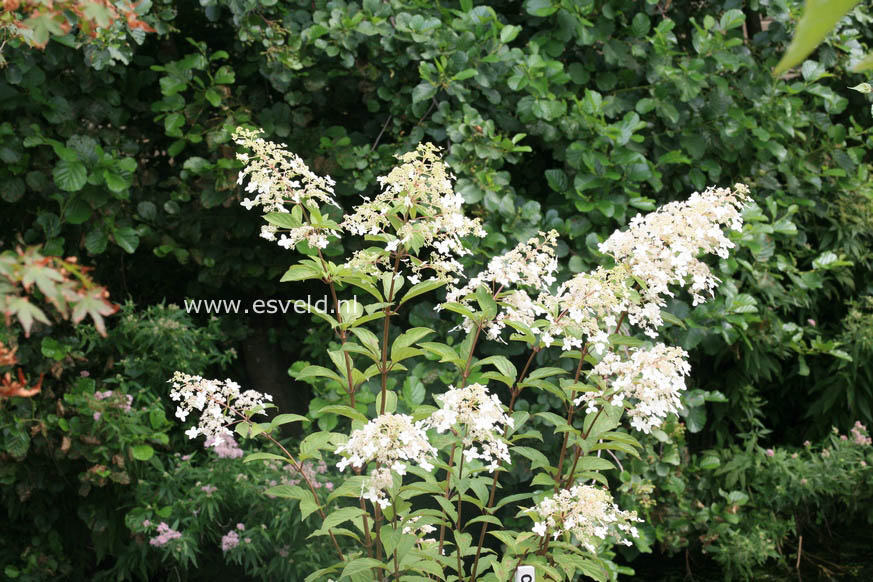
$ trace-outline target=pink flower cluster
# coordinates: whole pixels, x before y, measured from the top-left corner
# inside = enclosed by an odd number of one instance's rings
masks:
[[[201,490],[206,493],[207,497],[211,497],[213,492],[217,491],[217,487],[216,487],[212,485],[206,485],[201,487]]]
[[[95,392],[95,399],[99,401],[110,399],[114,396],[118,396],[120,401],[116,406],[126,413],[131,410],[133,400],[133,396],[129,394],[117,393],[112,390],[102,391]]]
[[[233,459],[242,457],[244,453],[243,451],[233,437],[229,435],[226,435],[221,438],[220,442],[216,443],[216,439],[213,437],[208,438],[204,443],[205,448],[212,448],[219,458],[228,458]]]
[[[873,444],[873,439],[868,435],[866,426],[857,420],[850,432],[854,443],[864,446]]]
[[[330,490],[333,488],[333,483],[328,483],[322,484],[316,480],[316,475],[327,473],[327,466],[324,460],[320,460],[317,466],[313,467],[312,463],[307,461],[302,464],[302,474],[311,481],[316,489],[323,486]],[[298,478],[283,479],[283,484],[296,485],[300,483],[303,478],[302,476]],[[292,474],[297,472],[292,465],[285,465],[285,470]]]
[[[302,472],[298,472],[293,465],[288,464],[284,465],[284,470],[293,475],[299,475],[295,477],[285,476],[281,477],[281,484],[286,485],[297,485],[304,481],[304,476],[310,481],[315,489],[323,488],[329,491],[333,491],[334,487],[334,483],[329,481],[321,482],[317,480],[317,475],[321,475],[327,473],[328,468],[324,460],[320,460],[316,466],[308,461],[302,463]],[[275,480],[270,480],[267,484],[271,487],[279,485],[279,481]],[[278,469],[278,464],[271,464],[271,468]],[[273,495],[267,494],[268,497],[275,498]]]
[[[171,540],[181,538],[182,534],[179,532],[169,527],[165,522],[161,522],[157,527],[158,535],[150,540],[150,545],[158,547],[165,545]],[[150,522],[146,520],[145,524]]]
[[[232,530],[226,534],[222,537],[221,544],[221,548],[223,552],[229,551],[238,546],[240,540],[238,535],[236,531]]]

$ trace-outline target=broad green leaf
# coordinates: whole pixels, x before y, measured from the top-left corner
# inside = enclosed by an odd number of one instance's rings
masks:
[[[365,571],[376,568],[385,569],[385,566],[379,561],[373,558],[358,558],[347,563],[342,572],[341,578],[350,578]]]
[[[555,13],[560,8],[560,4],[552,2],[552,0],[525,0],[524,7],[529,14],[540,17],[546,17]]]
[[[87,169],[83,163],[76,161],[69,161],[61,160],[55,166],[53,173],[53,179],[56,185],[62,190],[70,192],[74,192],[83,188],[87,181]]]
[[[141,461],[146,461],[150,459],[154,454],[154,449],[150,445],[146,444],[142,444],[131,447],[131,453],[134,459]]]
[[[800,20],[797,25],[793,39],[786,52],[773,71],[774,76],[780,75],[789,69],[801,63],[824,39],[834,28],[840,19],[857,4],[858,0],[807,0]]]
[[[309,265],[301,264],[291,266],[281,278],[279,282],[298,281],[312,279],[318,279],[322,278],[322,272]]]
[[[88,220],[91,216],[92,210],[89,204],[83,199],[76,197],[69,202],[64,210],[64,221],[70,224],[81,224]]]
[[[425,280],[413,285],[406,293],[400,301],[398,305],[402,305],[404,303],[417,296],[438,288],[446,284],[446,281],[436,280]]]
[[[135,229],[131,227],[121,227],[113,230],[113,236],[115,243],[125,251],[130,254],[134,253],[138,246],[140,241],[139,235]]]
[[[367,416],[357,410],[346,405],[329,405],[318,409],[318,414],[334,414],[347,417],[353,420],[358,420],[365,423],[368,421]]]

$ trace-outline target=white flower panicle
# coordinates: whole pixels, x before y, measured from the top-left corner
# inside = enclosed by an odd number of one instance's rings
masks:
[[[452,273],[456,273],[461,266],[452,257],[470,254],[460,240],[471,235],[483,238],[486,234],[480,220],[467,218],[462,211],[463,197],[453,191],[452,176],[440,157],[440,148],[426,142],[411,152],[397,156],[402,163],[385,176],[377,178],[383,190],[373,200],[367,199],[342,221],[341,226],[350,233],[363,236],[383,236],[387,239],[385,250],[395,252],[401,246],[408,248],[430,248],[432,252],[428,261],[412,263],[411,267],[416,275],[426,268],[434,271],[437,277],[454,280]]]
[[[627,410],[631,424],[636,429],[649,434],[651,429],[661,425],[668,414],[678,412],[681,406],[680,396],[685,387],[685,378],[690,372],[690,366],[687,361],[688,354],[681,348],[658,344],[648,349],[636,349],[631,351],[629,359],[623,360],[616,352],[608,352],[593,369],[593,373],[608,381],[613,405],[619,405],[629,399],[631,403]],[[585,392],[576,401],[577,405],[586,402],[590,411],[596,410],[597,392]]]
[[[709,187],[703,194],[695,192],[687,201],[670,203],[645,216],[638,215],[632,219],[627,230],[615,232],[599,246],[600,251],[612,255],[617,261],[627,265],[631,273],[643,281],[648,289],[642,291],[646,303],[663,305],[662,295],[673,296],[668,287],[672,284],[684,284],[688,278],[695,306],[704,301],[703,293],[711,294],[718,280],[697,256],[703,253],[714,253],[725,259],[734,245],[722,231],[723,224],[736,231],[742,228],[741,210],[748,200],[748,187],[737,183],[733,189]]]
[[[546,498],[534,507],[526,511],[536,514],[540,520],[535,522],[533,532],[544,538],[549,532],[556,539],[567,532],[575,537],[582,546],[592,552],[596,552],[598,540],[603,540],[610,535],[616,536],[622,545],[631,545],[631,541],[626,536],[637,537],[639,533],[633,523],[642,521],[634,511],[623,511],[616,506],[611,495],[604,489],[587,485],[576,485],[568,489],[561,490],[556,496]]]
[[[423,422],[423,427],[433,428],[440,433],[450,430],[459,425],[464,427],[458,433],[463,435],[464,456],[466,461],[481,459],[491,473],[498,468],[500,461],[510,462],[508,446],[503,436],[505,429],[513,426],[514,420],[503,412],[503,406],[496,395],[489,393],[486,386],[476,383],[462,388],[449,387],[448,391],[436,397],[442,406]]]
[[[430,472],[434,467],[430,460],[436,456],[437,451],[429,442],[424,431],[412,421],[411,416],[398,414],[383,414],[368,422],[363,428],[353,431],[346,443],[338,446],[335,453],[345,455],[337,465],[341,471],[350,465],[359,469],[373,460],[381,465],[372,471],[362,487],[361,497],[385,508],[390,502],[385,492],[393,485],[393,473],[405,476],[408,463],[415,463]]]
[[[488,339],[497,340],[505,326],[505,319],[527,318],[532,320],[535,316],[529,297],[522,287],[543,291],[553,284],[558,266],[556,257],[557,231],[553,230],[547,233],[541,231],[538,236],[519,244],[509,252],[491,259],[486,269],[471,279],[462,287],[450,286],[447,291],[447,303],[471,304],[469,297],[478,288],[483,285],[490,289],[497,296],[504,288],[513,287],[516,291],[506,296],[509,306],[508,311],[502,311],[484,327]],[[472,330],[472,322],[466,318],[461,326],[466,331]]]
[[[389,467],[402,476],[406,471],[406,463],[416,463],[426,470],[432,470],[434,465],[428,460],[436,456],[436,451],[429,442],[423,429],[414,423],[409,415],[397,414],[383,414],[368,422],[363,428],[353,431],[347,442],[338,446],[335,453],[345,456],[336,466],[342,471],[350,465],[359,468],[373,461]]]
[[[559,286],[555,294],[544,293],[537,299],[548,325],[541,330],[534,328],[535,332],[540,333],[544,344],[548,346],[557,339],[562,339],[562,350],[580,349],[585,343],[597,347],[605,348],[608,344],[610,333],[615,333],[618,320],[622,312],[632,309],[633,305],[631,298],[639,295],[632,291],[625,269],[605,269],[599,267],[590,273],[580,273]]]
[[[298,242],[305,240],[315,247],[324,248],[328,245],[328,234],[336,236],[338,229],[326,223],[322,227],[304,223],[302,209],[316,212],[321,203],[339,207],[334,198],[334,182],[329,176],[321,177],[312,172],[302,159],[286,150],[286,145],[267,141],[260,137],[261,132],[238,128],[233,137],[236,143],[250,149],[252,154],[238,153],[237,158],[246,164],[238,178],[238,184],[242,184],[248,176],[247,193],[257,193],[253,198],[246,197],[241,203],[247,210],[259,205],[264,213],[278,212],[292,215],[296,226],[289,228],[283,227],[284,232],[279,236],[278,245],[292,250]],[[260,237],[276,242],[279,228],[273,224],[262,225]],[[287,208],[286,203],[300,208],[296,214]]]
[[[179,403],[175,415],[183,422],[194,409],[200,412],[198,425],[187,430],[185,434],[192,439],[201,434],[211,440],[211,446],[220,446],[232,433],[227,427],[230,423],[240,420],[239,414],[244,414],[252,409],[265,406],[265,402],[272,402],[272,396],[251,390],[241,392],[239,384],[229,379],[223,381],[206,379],[199,376],[185,374],[176,370],[174,377],[167,382],[172,383],[171,399]]]
[[[310,200],[338,206],[334,198],[333,187],[335,183],[330,177],[321,177],[312,172],[300,157],[286,150],[286,144],[278,144],[260,138],[261,132],[238,128],[233,137],[236,143],[252,150],[253,154],[238,153],[237,158],[246,164],[239,174],[238,184],[242,184],[246,177],[250,179],[245,191],[258,194],[252,199],[245,199],[241,204],[248,209],[262,205],[264,212],[279,212],[288,213],[285,203],[300,204]]]

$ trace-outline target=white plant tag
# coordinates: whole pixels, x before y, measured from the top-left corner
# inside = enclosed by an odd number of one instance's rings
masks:
[[[535,582],[535,570],[533,566],[528,565],[518,566],[518,568],[516,571],[515,578],[514,582]]]

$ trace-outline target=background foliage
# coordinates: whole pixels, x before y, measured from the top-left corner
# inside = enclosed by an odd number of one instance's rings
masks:
[[[33,43],[2,21],[4,67],[0,72],[0,242],[4,249],[39,244],[45,256],[79,256],[113,298],[130,297],[140,306],[193,298],[305,297],[305,286],[277,285],[288,259],[282,248],[255,238],[260,218],[240,208],[231,131],[242,123],[259,127],[303,156],[317,172],[335,177],[342,205],[350,207],[393,165],[392,155],[427,139],[445,147],[460,191],[490,232],[474,261],[552,227],[562,235],[561,255],[575,273],[594,265],[597,241],[636,214],[710,184],[749,183],[758,206],[748,216],[738,252],[715,266],[723,282],[716,300],[696,308],[679,296],[670,309],[692,324],[674,330],[673,342],[692,350],[693,389],[686,399],[684,447],[702,464],[709,449],[731,456],[732,447],[790,445],[827,438],[833,425],[846,433],[856,420],[873,423],[871,256],[870,122],[866,96],[845,89],[865,79],[847,72],[868,51],[870,15],[858,6],[803,65],[777,80],[770,73],[789,41],[802,5],[790,0],[636,2],[625,0],[495,2],[485,5],[390,0],[385,2],[204,0],[198,3],[157,0],[137,3],[135,20],[111,19],[89,32],[45,24],[50,41]],[[37,324],[30,340],[14,324],[4,332],[6,345],[18,345],[29,375],[35,377],[80,352],[99,381],[93,362],[103,362],[112,384],[156,411],[171,367],[194,371],[229,362],[218,342],[218,323],[184,333],[130,309],[109,319],[119,343],[113,356],[93,333]],[[222,331],[242,355],[232,374],[284,399],[286,412],[313,410],[327,431],[339,420],[317,412],[331,397],[325,389],[292,380],[285,372],[294,360],[320,358],[329,334],[293,314],[256,318],[224,317]],[[70,558],[82,572],[126,567],[118,548],[96,542],[71,554],[57,534],[33,533],[4,548],[24,572],[36,555]],[[62,511],[39,504],[35,496],[6,500],[13,526],[31,531],[29,515],[39,515],[37,531],[48,532],[56,521],[95,532],[89,511],[107,513],[112,496]],[[58,432],[62,417],[41,396],[32,401],[8,400],[2,406],[3,436],[23,442],[35,425]],[[107,467],[133,443],[158,445],[171,426],[145,416],[125,418],[109,449],[81,455]],[[82,468],[57,465],[48,449],[20,444],[22,453],[3,458],[5,484],[21,486],[45,461],[78,488]],[[69,397],[85,422],[93,411],[85,395],[98,388],[68,373],[51,383],[57,402]],[[415,399],[435,381],[434,371],[422,365],[401,388]],[[190,359],[186,366],[140,358],[173,339],[166,353]],[[438,326],[436,314],[426,305],[405,315],[413,325]],[[111,538],[128,545],[132,538],[115,514]],[[519,405],[546,410],[554,404],[545,400]],[[670,549],[672,532],[651,535]],[[166,451],[153,455],[170,471]],[[300,341],[301,325],[315,332]],[[89,424],[80,425],[82,435],[97,431]]]

